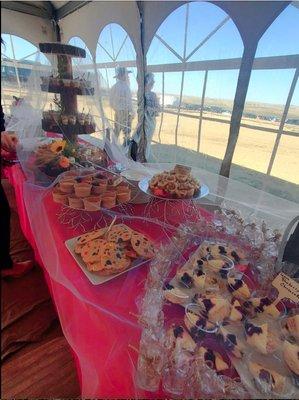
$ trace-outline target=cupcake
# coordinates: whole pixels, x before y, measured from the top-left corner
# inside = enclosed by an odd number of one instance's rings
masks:
[[[129,189],[126,191],[122,191],[124,192],[117,193],[117,199],[119,203],[122,203],[129,202],[131,198],[131,190]]]
[[[74,188],[74,182],[71,178],[70,180],[64,180],[60,182],[59,187],[61,192],[64,193],[71,194],[73,192]]]
[[[79,209],[83,209],[84,207],[83,201],[82,199],[75,196],[69,196],[68,198],[69,206],[72,208]]]
[[[92,184],[92,188],[91,193],[96,195],[103,194],[106,190],[107,189],[102,187],[104,186],[100,186],[99,183],[95,183],[95,182]]]
[[[62,115],[61,117],[61,121],[63,125],[68,125],[68,116],[66,115]]]
[[[103,208],[107,208],[108,209],[113,208],[116,204],[116,195],[114,195],[114,196],[109,193],[106,192],[102,197],[102,204]]]
[[[85,210],[90,211],[96,211],[100,209],[101,201],[101,197],[99,196],[91,196],[83,199],[84,206]]]
[[[75,183],[74,187],[76,196],[81,198],[90,196],[91,192],[91,188],[92,188],[91,184],[82,182],[84,183]]]
[[[72,115],[70,115],[68,120],[71,125],[75,125],[76,123],[76,116]]]
[[[79,176],[75,178],[76,183],[79,184],[86,183],[91,184],[92,180],[92,177],[90,176]]]
[[[60,191],[55,189],[52,193],[53,199],[54,202],[68,205],[68,195],[65,193],[60,192]]]

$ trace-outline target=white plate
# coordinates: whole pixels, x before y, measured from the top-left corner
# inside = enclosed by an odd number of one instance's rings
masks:
[[[209,189],[207,185],[203,184],[202,184],[198,193],[194,196],[190,198],[180,198],[182,199],[162,197],[153,194],[149,188],[149,183],[151,179],[150,177],[146,177],[140,181],[138,185],[140,190],[147,194],[161,199],[168,200],[188,200],[197,199],[205,197],[209,194]]]
[[[91,283],[94,285],[99,285],[111,280],[127,272],[144,264],[149,261],[142,258],[138,259],[137,259],[132,263],[131,267],[117,274],[115,274],[108,276],[102,276],[98,274],[100,273],[95,272],[91,272],[86,268],[85,264],[79,255],[76,254],[74,250],[77,240],[77,239],[80,235],[78,236],[73,238],[66,241],[65,240],[65,245],[70,253],[73,257],[78,265]]]

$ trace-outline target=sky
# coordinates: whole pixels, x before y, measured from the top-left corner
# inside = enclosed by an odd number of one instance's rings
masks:
[[[260,40],[257,51],[256,57],[260,57],[295,54],[299,54],[299,9],[289,5],[274,22]],[[247,96],[247,101],[277,104],[285,104],[295,70],[253,70]],[[186,61],[194,61],[243,57],[243,44],[241,38],[233,22],[229,20],[196,52]],[[189,14],[187,30],[185,57],[220,23],[228,16],[220,8],[210,3],[194,2],[189,4]],[[123,28],[116,24],[110,24],[102,31],[98,41],[108,52],[110,56],[98,45],[96,55],[96,62],[108,62],[112,58],[118,61],[135,60],[135,53],[133,45]],[[182,58],[184,55],[185,24],[186,18],[187,4],[175,10],[161,25],[157,32]],[[209,71],[206,93],[206,97],[221,99],[233,99],[238,77],[238,69],[229,71]],[[170,63],[180,63],[181,61],[164,46],[158,39],[154,38],[147,54],[147,65]],[[185,72],[183,95],[188,96],[201,96],[203,84],[204,72]],[[179,95],[182,77],[182,72],[165,73],[165,93]],[[19,38],[14,37],[14,43],[16,58],[20,59],[34,52],[36,48],[31,44]],[[100,70],[110,86],[115,82],[114,75],[114,69]],[[162,93],[162,74],[157,72],[155,78],[156,82],[154,90]],[[5,54],[12,58],[11,48],[8,35],[2,35],[6,43]],[[131,82],[132,91],[137,89],[136,79],[137,69],[132,67]],[[293,96],[292,105],[299,105],[299,85],[298,83]],[[78,37],[73,43],[86,47]],[[34,60],[37,55],[27,58]],[[40,61],[46,61],[43,55]],[[89,53],[86,62],[91,58]]]

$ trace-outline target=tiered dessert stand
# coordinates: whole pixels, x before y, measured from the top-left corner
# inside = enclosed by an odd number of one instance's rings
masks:
[[[81,58],[86,58],[86,53],[84,49],[70,45],[58,43],[40,43],[39,48],[42,53],[49,53],[57,55],[58,75],[60,77],[54,79],[55,85],[51,79],[47,84],[42,78],[41,90],[46,92],[59,94],[63,113],[67,116],[71,116],[70,120],[64,121],[62,117],[42,118],[42,128],[46,131],[54,132],[63,134],[64,138],[71,142],[76,142],[78,134],[89,134],[95,132],[95,126],[90,118],[84,120],[80,119],[77,106],[77,95],[94,95],[94,89],[85,85],[83,80],[80,81],[80,85],[78,85],[79,81],[73,78],[72,61],[72,57]]]

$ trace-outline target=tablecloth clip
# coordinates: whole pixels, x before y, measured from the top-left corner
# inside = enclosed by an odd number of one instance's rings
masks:
[[[275,266],[275,270],[276,272],[280,272],[281,270],[281,266],[285,249],[287,242],[289,238],[290,233],[296,222],[299,221],[299,215],[298,215],[290,221],[290,222],[285,230],[281,240],[281,243],[279,248],[277,260]]]

